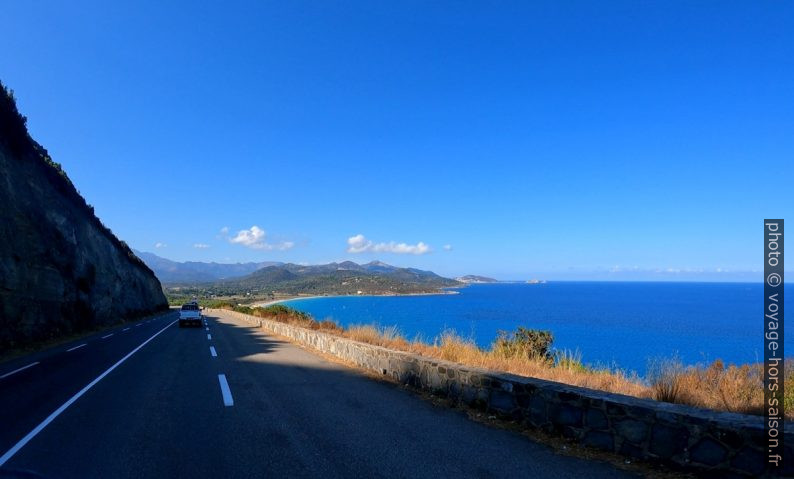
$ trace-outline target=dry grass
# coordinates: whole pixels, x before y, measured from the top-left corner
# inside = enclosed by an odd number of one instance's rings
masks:
[[[657,400],[691,405],[705,408],[740,413],[762,415],[764,411],[763,365],[759,363],[737,366],[732,364],[727,366],[719,359],[708,366],[683,367],[677,357],[664,362],[658,368],[659,374],[651,378],[653,397]],[[786,371],[784,400],[786,407],[787,418],[794,418],[794,361],[786,360]]]
[[[501,334],[490,350],[482,349],[471,339],[462,337],[453,330],[446,330],[431,344],[418,337],[412,341],[406,340],[396,327],[381,328],[371,325],[353,325],[345,329],[329,319],[317,321],[309,315],[281,305],[276,305],[263,308],[233,308],[239,312],[329,333],[361,342],[494,371],[500,371],[620,394],[712,409],[751,414],[763,414],[762,364],[725,366],[720,359],[708,366],[696,366],[684,367],[677,357],[653,361],[650,365],[647,382],[635,374],[608,368],[593,368],[582,363],[581,353],[574,351],[550,352],[549,344],[535,343],[539,336],[530,330],[518,331],[512,335]],[[784,398],[787,418],[794,419],[794,360],[787,361]],[[531,347],[515,342],[522,337],[529,340]]]

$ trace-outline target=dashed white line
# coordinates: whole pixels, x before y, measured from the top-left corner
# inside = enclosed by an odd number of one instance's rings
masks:
[[[114,333],[111,333],[107,335],[101,337],[101,339],[105,339],[114,335]]]
[[[125,328],[121,331],[124,332],[125,332],[129,330],[131,328],[129,327]]]
[[[219,382],[223,399],[224,405],[228,407],[234,405],[233,397],[232,396],[225,374],[219,374],[218,377]]]
[[[142,323],[139,323],[135,325],[137,327],[142,326]]]
[[[211,340],[211,334],[207,334],[207,339],[210,340]]]
[[[66,352],[70,352],[80,348],[86,346],[86,343],[84,343],[77,346],[71,348],[66,350]]]
[[[39,364],[39,362],[37,361],[32,363],[25,366],[19,368],[13,371],[7,373],[0,376],[0,379],[3,379],[16,373],[24,370]]]
[[[212,346],[209,347],[210,351],[212,357],[217,357],[217,353],[214,347]]]
[[[166,326],[142,343],[113,365],[68,400],[51,414],[30,432],[0,457],[0,468],[11,458],[50,423],[72,404],[108,374],[125,361],[149,342],[176,322],[175,320]]]
[[[209,328],[207,327],[204,328],[206,329],[204,330],[209,331]]]

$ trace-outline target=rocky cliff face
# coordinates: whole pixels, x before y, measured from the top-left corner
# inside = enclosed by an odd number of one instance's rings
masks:
[[[28,136],[24,118],[18,112],[12,95],[0,83],[0,351],[63,335],[119,322],[168,307],[159,282],[150,269],[139,259],[100,222],[57,163],[52,162],[46,150]]]

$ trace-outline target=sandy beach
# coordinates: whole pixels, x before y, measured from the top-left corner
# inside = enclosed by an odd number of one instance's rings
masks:
[[[459,294],[459,291],[453,290],[446,291],[442,291],[431,293],[390,294],[378,295],[325,295],[303,296],[298,296],[273,300],[265,302],[251,304],[251,307],[264,307],[289,301],[323,298],[350,297],[398,297],[421,296],[438,295]]]

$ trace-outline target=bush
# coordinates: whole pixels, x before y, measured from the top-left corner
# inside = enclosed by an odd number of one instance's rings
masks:
[[[506,359],[513,358],[521,358],[547,360],[552,360],[551,347],[553,340],[553,334],[549,331],[534,330],[522,327],[518,327],[516,331],[512,333],[508,333],[504,331],[499,331],[498,336],[492,347],[494,353]]]
[[[681,389],[682,377],[685,371],[682,363],[678,356],[674,356],[671,358],[659,358],[649,361],[648,372],[648,381],[650,382],[653,396],[655,400],[672,403],[682,402],[681,393]]]
[[[555,363],[555,367],[574,372],[587,372],[589,368],[582,363],[582,353],[578,350],[572,351],[565,349],[567,350],[557,351],[554,353]]]

